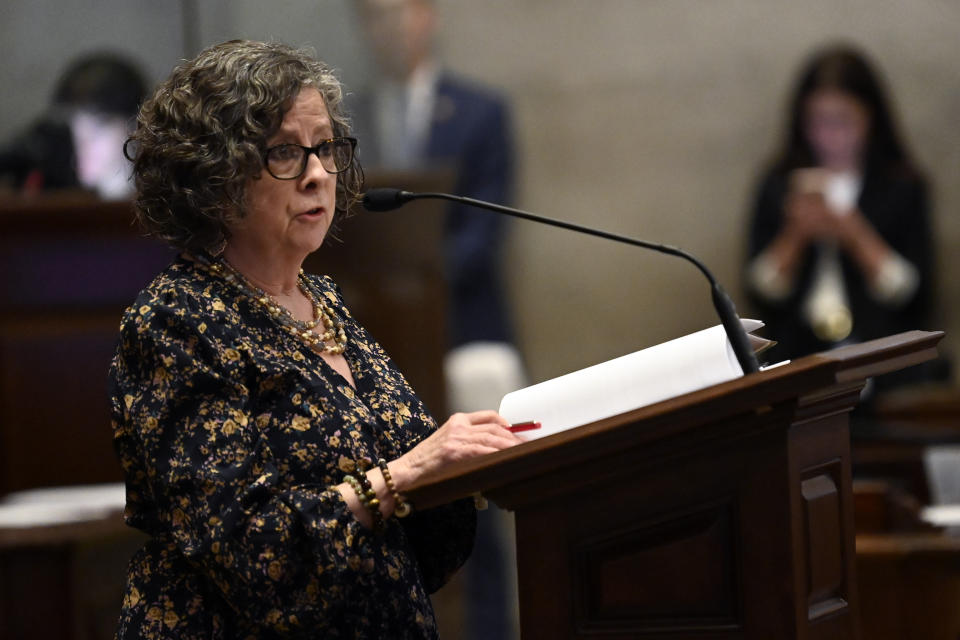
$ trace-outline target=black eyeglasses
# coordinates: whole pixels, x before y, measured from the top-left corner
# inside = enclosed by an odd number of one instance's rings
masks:
[[[311,153],[316,155],[327,172],[333,174],[343,172],[351,166],[357,141],[354,137],[337,137],[322,141],[313,147],[308,147],[291,143],[282,144],[268,148],[264,154],[264,163],[267,170],[274,178],[282,180],[296,179],[304,173],[307,164],[308,158]]]

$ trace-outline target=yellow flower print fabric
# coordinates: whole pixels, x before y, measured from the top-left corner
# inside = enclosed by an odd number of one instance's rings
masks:
[[[118,638],[436,638],[436,625],[428,594],[439,588],[468,557],[476,525],[472,504],[466,501],[388,521],[386,531],[378,535],[359,524],[335,487],[360,459],[398,458],[435,429],[436,424],[382,349],[350,315],[331,279],[308,276],[315,289],[328,298],[348,333],[347,357],[357,390],[304,344],[286,332],[260,306],[206,267],[205,261],[182,255],[144,290],[122,319],[120,342],[110,372],[113,438],[127,483],[126,521],[151,536],[130,562]]]

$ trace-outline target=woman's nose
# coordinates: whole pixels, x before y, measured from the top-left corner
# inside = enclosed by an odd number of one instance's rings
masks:
[[[328,179],[336,179],[335,174],[331,174],[324,166],[317,152],[310,152],[307,154],[306,167],[301,177],[304,185],[322,182]]]

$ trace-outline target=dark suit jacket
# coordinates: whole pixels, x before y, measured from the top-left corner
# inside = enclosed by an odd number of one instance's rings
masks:
[[[457,177],[454,192],[459,195],[506,204],[512,200],[514,167],[512,134],[508,110],[502,98],[489,90],[474,85],[447,73],[441,73],[426,147],[422,161],[424,167],[441,166],[454,169]],[[501,215],[453,204],[448,211],[445,233],[446,268],[451,298],[451,346],[481,340],[510,342],[512,337],[501,280],[500,269],[505,221]],[[376,143],[377,134],[371,96],[361,94],[355,98],[352,108],[359,145],[359,158],[366,167],[380,167]]]

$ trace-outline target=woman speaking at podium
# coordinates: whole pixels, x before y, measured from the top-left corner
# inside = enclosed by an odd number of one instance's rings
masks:
[[[306,274],[299,268],[307,255],[320,248],[337,216],[344,215],[358,194],[362,179],[338,83],[327,67],[303,52],[279,44],[233,41],[211,47],[174,70],[144,105],[126,150],[134,163],[137,217],[147,231],[181,250],[179,257],[153,280],[124,315],[119,346],[110,373],[114,439],[127,483],[126,521],[151,536],[131,561],[118,634],[119,638],[435,638],[437,631],[428,594],[440,587],[470,554],[475,524],[472,502],[462,501],[419,513],[403,497],[405,488],[461,460],[508,447],[521,441],[494,411],[455,415],[439,428],[383,350],[351,316],[330,278]]]

